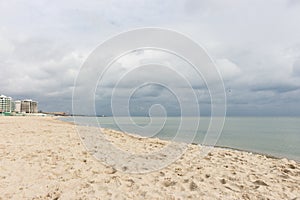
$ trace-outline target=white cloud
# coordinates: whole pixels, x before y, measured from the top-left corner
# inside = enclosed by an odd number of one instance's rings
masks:
[[[293,74],[297,76],[300,76],[300,58],[296,60],[295,61],[293,65]]]
[[[80,66],[89,53],[101,42],[115,34],[133,28],[145,26],[157,26],[176,30],[187,35],[205,47],[216,63],[225,82],[225,86],[232,91],[229,103],[247,102],[255,107],[268,100],[270,109],[275,101],[277,107],[280,102],[285,103],[289,97],[296,102],[300,84],[300,66],[299,62],[300,52],[299,46],[300,42],[300,4],[293,0],[276,0],[271,2],[256,0],[230,1],[206,0],[202,1],[190,0],[142,1],[138,0],[126,1],[98,1],[94,0],[86,2],[81,0],[57,2],[51,1],[29,1],[23,2],[11,0],[12,1],[0,1],[0,80],[6,80],[0,87],[0,92],[13,96],[31,95],[40,98],[40,102],[48,108],[60,110],[65,102],[70,103],[72,85]],[[193,75],[192,71],[177,67],[182,70],[182,75],[189,77],[193,86],[201,90],[204,86],[203,81]],[[135,62],[136,55],[119,62],[119,68],[112,72],[116,74],[127,70],[125,66]],[[48,105],[49,96],[60,99],[62,103]],[[170,83],[180,86],[180,82],[172,81],[172,77],[168,77]],[[163,71],[156,76],[168,76]],[[140,78],[147,78],[146,74],[141,74]],[[246,104],[241,104],[246,111]],[[239,113],[243,114],[242,107]]]
[[[0,31],[0,59],[1,61],[5,61],[7,58],[11,56],[13,51],[14,51],[14,47],[13,45],[8,39],[1,35],[1,28]]]
[[[241,71],[239,67],[234,63],[227,59],[219,59],[215,61],[217,62],[216,63],[217,67],[220,71],[221,75],[224,81],[225,80],[229,80],[234,78],[240,75],[241,75]]]

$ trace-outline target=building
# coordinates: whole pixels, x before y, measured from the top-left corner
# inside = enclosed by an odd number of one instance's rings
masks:
[[[0,95],[0,113],[7,113],[9,116],[11,112],[20,113],[38,113],[38,102],[34,101],[30,99],[21,100],[13,101],[11,97],[8,97],[4,95]]]
[[[35,101],[31,101],[31,106],[30,104],[31,112],[32,113],[38,113],[38,105],[37,107],[38,103]]]
[[[21,113],[21,102],[22,101],[18,100],[16,101],[15,102],[15,112],[17,113]]]
[[[12,110],[12,98],[10,97],[8,97],[4,95],[0,95],[0,113],[10,113]]]
[[[20,101],[20,112],[23,113],[37,113],[38,111],[38,102],[34,101],[33,101],[30,99],[27,99]],[[17,108],[17,105],[16,106]],[[16,111],[17,113],[17,110]]]
[[[25,100],[21,101],[21,113],[30,113],[30,101],[32,100]]]
[[[15,103],[12,98],[11,103],[11,112],[14,113],[15,109]]]

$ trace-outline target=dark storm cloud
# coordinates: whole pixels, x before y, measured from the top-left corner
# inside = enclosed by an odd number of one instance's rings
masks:
[[[138,99],[150,97],[158,97],[162,94],[163,90],[167,90],[162,86],[160,85],[148,84],[150,85],[145,85],[138,90],[134,93],[133,94],[132,98],[134,99]]]
[[[285,84],[287,83],[281,84],[275,83],[274,85],[270,84],[255,86],[252,88],[252,91],[272,91],[276,93],[281,93],[288,92],[296,90],[298,90],[300,89],[300,85]]]

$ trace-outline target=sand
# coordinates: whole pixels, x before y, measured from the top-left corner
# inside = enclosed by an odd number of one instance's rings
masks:
[[[128,173],[125,169],[120,171],[97,160],[88,152],[78,136],[75,126],[69,123],[59,121],[52,117],[0,117],[0,199],[277,199],[300,199],[300,164],[292,160],[271,158],[261,155],[241,151],[218,148],[213,148],[209,154],[202,158],[199,153],[201,147],[197,145],[189,145],[185,154],[173,163],[162,169],[147,173],[139,174]],[[139,153],[152,151],[163,147],[171,142],[154,139],[141,138],[111,130],[105,129],[104,131],[109,141],[125,151]]]

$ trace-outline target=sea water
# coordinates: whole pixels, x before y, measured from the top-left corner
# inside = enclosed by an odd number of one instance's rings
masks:
[[[300,161],[300,117],[226,117],[224,125],[222,130],[215,145],[218,146],[234,148],[253,152],[266,154],[278,157],[285,157],[299,161]],[[132,117],[129,124],[128,118],[99,117],[95,119],[91,117],[76,117],[76,123],[80,125],[99,126],[103,128],[108,128],[136,134],[149,137],[157,137],[166,140],[173,140],[181,142],[190,142],[199,144],[203,144],[204,139],[207,132],[210,121],[210,117],[201,117],[200,119],[191,117],[185,118],[184,124],[180,123],[183,120],[179,117],[157,118],[151,119],[148,117]],[[151,128],[146,131],[137,131],[144,127],[147,128],[150,122]],[[65,121],[74,121],[74,117],[62,118]],[[195,131],[194,123],[198,121],[199,122],[198,127]],[[156,129],[154,133],[149,133],[149,131]]]

